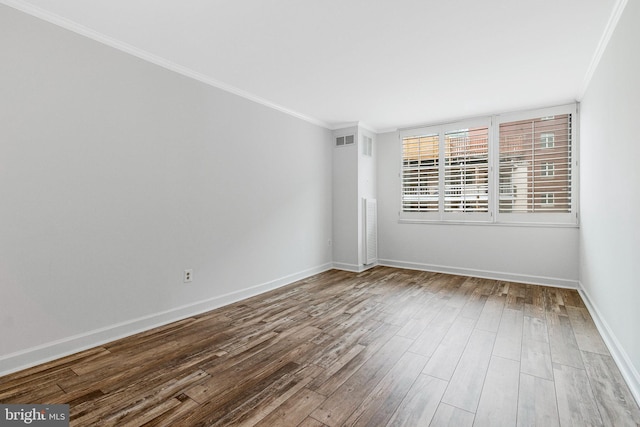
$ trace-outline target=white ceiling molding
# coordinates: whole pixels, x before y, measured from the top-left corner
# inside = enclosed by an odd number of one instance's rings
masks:
[[[169,70],[238,96],[327,129],[332,128],[329,124],[322,121],[297,112],[235,87],[214,79],[161,57],[150,53],[105,35],[65,18],[19,0],[0,0],[1,3],[18,10],[106,45],[134,56]]]
[[[494,112],[519,110],[570,102],[582,97],[628,0],[533,0],[518,2],[463,0],[455,3],[438,1],[408,2],[352,0],[327,0],[317,3],[292,0],[256,0],[230,1],[156,2],[151,10],[147,0],[0,0],[3,4],[205,84],[332,131],[360,119],[359,126],[380,134],[417,123],[441,123],[460,117],[486,116]],[[455,16],[455,25],[444,17]],[[378,23],[374,31],[369,23]]]
[[[578,93],[577,100],[581,101],[587,90],[590,82],[600,62],[602,56],[613,34],[621,16],[626,6],[628,0],[617,0],[617,1],[611,14],[608,21],[586,73],[583,81]]]

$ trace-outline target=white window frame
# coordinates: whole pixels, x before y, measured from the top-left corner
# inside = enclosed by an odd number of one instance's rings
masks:
[[[400,199],[399,222],[413,223],[417,222],[434,223],[464,223],[496,225],[543,226],[578,227],[579,185],[579,142],[578,137],[579,119],[577,103],[559,106],[497,115],[443,124],[426,126],[399,130],[400,169],[399,178]],[[572,114],[571,139],[571,206],[569,212],[500,213],[499,208],[500,175],[499,152],[499,129],[501,123],[537,118],[545,118],[565,114]],[[439,164],[439,189],[440,199],[438,212],[403,212],[402,197],[402,185],[403,139],[436,133],[440,134],[440,154],[444,153],[444,136],[447,131],[474,127],[489,126],[489,186],[488,190],[489,204],[488,213],[468,212],[444,212],[443,200],[444,196],[444,172],[445,164],[443,156]],[[550,172],[555,174],[555,165]],[[554,175],[544,175],[550,177]]]
[[[547,132],[549,133],[542,133],[540,136],[540,145],[542,149],[554,148],[555,146],[555,133],[551,132]]]
[[[554,205],[555,199],[555,194],[551,192],[552,193],[543,193],[542,196],[542,204],[545,205]]]
[[[540,176],[544,178],[550,178],[555,176],[555,163],[553,162],[544,162],[540,171]]]
[[[401,155],[400,156],[400,175],[401,181],[400,220],[404,222],[471,222],[476,223],[481,222],[490,223],[492,219],[492,202],[494,189],[492,167],[493,157],[491,140],[492,136],[491,117],[485,117],[431,126],[401,130],[399,134]],[[489,132],[488,163],[488,212],[457,212],[445,211],[444,201],[445,193],[445,136],[447,132],[478,127],[487,127]],[[439,152],[440,156],[438,165],[439,171],[439,182],[438,186],[439,204],[438,212],[404,212],[402,208],[402,145],[405,138],[424,136],[438,133],[439,137]]]
[[[504,114],[495,116],[494,125],[495,143],[499,146],[499,129],[501,123],[568,114],[572,114],[571,139],[571,205],[570,212],[563,213],[545,212],[519,213],[501,213],[498,207],[499,197],[494,198],[495,222],[500,224],[541,225],[578,226],[578,167],[579,147],[577,131],[579,126],[577,104],[570,104],[561,106]],[[496,167],[494,172],[499,175],[499,149],[494,149]]]

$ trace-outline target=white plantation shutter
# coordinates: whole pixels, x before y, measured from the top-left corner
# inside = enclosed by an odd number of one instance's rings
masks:
[[[402,219],[418,220],[488,221],[490,209],[489,196],[490,181],[489,166],[489,120],[483,119],[410,130],[401,132],[402,148]]]
[[[489,130],[487,126],[478,128],[460,129],[445,132],[445,162],[444,183],[445,187],[444,208],[445,212],[489,212],[489,153],[488,144]]]
[[[401,144],[401,208],[399,215],[401,222],[439,221],[574,226],[578,224],[577,205],[577,181],[578,173],[576,132],[577,104],[511,113],[413,129],[406,129],[399,132]]]
[[[572,188],[572,160],[573,156],[572,145],[572,114],[562,114],[521,120],[510,121],[499,123],[499,213],[507,213],[568,214],[572,212],[573,201]]]
[[[439,135],[435,133],[404,138],[402,142],[403,149],[402,180],[402,212],[438,212],[439,204]]]

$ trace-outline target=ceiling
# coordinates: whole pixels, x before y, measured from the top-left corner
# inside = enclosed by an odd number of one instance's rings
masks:
[[[515,110],[554,105],[579,100],[621,0],[194,0],[1,0],[5,3],[166,67],[329,128],[337,128],[357,121],[375,131]]]

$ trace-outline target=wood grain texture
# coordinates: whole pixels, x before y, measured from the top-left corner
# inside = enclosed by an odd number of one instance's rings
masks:
[[[469,427],[473,426],[474,418],[474,414],[444,403],[441,403],[438,408],[430,425],[442,427]]]
[[[537,426],[556,427],[560,425],[559,421],[555,390],[553,381],[522,373],[520,377],[518,404],[517,427],[533,427]]]
[[[523,330],[523,310],[508,308],[504,308],[494,345],[493,354],[497,356],[514,360],[519,361],[521,353]]]
[[[446,381],[426,375],[420,375],[406,395],[393,415],[388,424],[389,426],[398,427],[402,426],[409,427],[425,425],[429,425],[437,409],[448,383]]]
[[[442,401],[458,408],[475,413],[481,394],[495,339],[495,333],[489,332],[482,330],[474,330],[462,355],[454,373],[450,381]]]
[[[589,383],[589,379],[585,370],[576,368],[569,366],[556,364],[554,367],[554,374],[559,416],[561,425],[583,426],[604,426],[603,422],[598,410],[598,406]]]
[[[519,377],[519,363],[516,361],[492,355],[475,419],[474,424],[499,427],[502,426],[512,426],[516,424]]]
[[[332,270],[258,296],[0,378],[0,403],[69,403],[72,426],[280,426],[321,427],[351,425],[388,426],[602,425],[629,426],[640,424],[640,412],[576,291],[499,281],[381,267],[358,273]]]
[[[599,410],[605,425],[620,426],[636,426],[640,425],[640,410],[634,403],[633,398],[620,373],[611,356],[597,353],[582,352],[587,373],[594,393],[594,397],[598,405]]]

